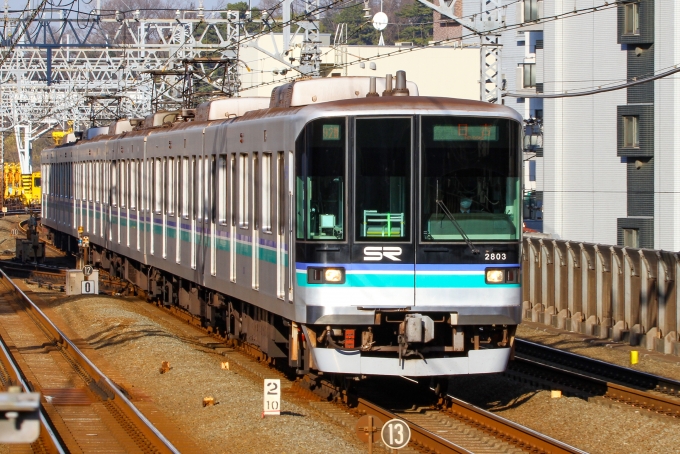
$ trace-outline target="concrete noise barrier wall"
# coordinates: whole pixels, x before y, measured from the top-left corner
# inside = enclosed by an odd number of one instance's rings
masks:
[[[522,281],[523,313],[525,318],[558,328],[621,342],[668,354],[680,355],[678,336],[680,325],[680,294],[677,290],[677,278],[680,274],[680,253],[529,237],[523,239],[522,264]]]

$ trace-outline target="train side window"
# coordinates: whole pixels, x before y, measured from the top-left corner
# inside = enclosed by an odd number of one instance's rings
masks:
[[[196,218],[199,220],[203,220],[205,218],[204,207],[205,194],[204,187],[205,182],[204,179],[205,178],[204,171],[204,158],[199,156],[197,159],[196,170],[195,174],[196,178],[194,181],[194,198],[196,205]]]
[[[115,161],[111,161],[110,173],[111,173],[110,183],[112,187],[111,188],[111,202],[112,206],[117,207],[118,205],[118,188],[119,184],[118,175],[117,169],[118,165],[117,161],[113,160]]]
[[[153,195],[154,211],[157,215],[162,213],[163,193],[163,183],[162,178],[163,174],[162,169],[162,162],[160,158],[156,158],[154,161],[154,193]]]
[[[272,211],[273,207],[271,195],[272,186],[271,183],[271,171],[272,153],[263,153],[262,158],[262,186],[261,191],[262,197],[262,201],[261,205],[262,209],[261,221],[262,227],[262,231],[266,233],[272,233]]]
[[[130,176],[130,208],[135,211],[137,207],[137,189],[138,177],[137,160],[130,160],[130,170],[129,174]]]
[[[218,187],[216,193],[218,201],[218,222],[224,226],[227,222],[226,214],[227,210],[227,155],[220,155],[218,161],[218,181],[217,183]]]
[[[93,168],[94,170],[94,165],[92,162],[88,162],[88,177],[87,181],[88,193],[88,198],[91,202],[94,201],[94,175]]]
[[[101,187],[101,164],[99,161],[95,162],[95,202],[99,203],[101,199],[100,195]]]
[[[166,187],[168,192],[167,202],[167,207],[166,209],[169,216],[174,216],[175,212],[175,205],[176,189],[175,176],[176,178],[175,169],[175,157],[169,157],[167,163],[167,178],[166,176],[167,183]]]
[[[278,194],[279,198],[278,203],[278,211],[277,215],[278,219],[278,229],[279,235],[285,235],[285,223],[286,225],[285,206],[286,198],[288,194],[287,183],[285,179],[284,154],[283,152],[278,152],[277,162],[278,160],[278,174],[277,178],[278,182]]]
[[[138,168],[137,177],[137,185],[138,189],[137,194],[137,201],[138,199],[137,205],[140,212],[144,209],[143,205],[144,183],[145,181],[144,164],[143,160],[137,160],[137,170]]]
[[[85,183],[87,178],[85,164],[81,162],[77,164],[77,172],[78,180],[76,185],[78,189],[76,196],[76,200],[83,200],[83,201],[87,199],[86,194],[86,188]]]
[[[182,217],[188,220],[189,214],[189,196],[188,192],[189,188],[189,158],[184,156],[182,160],[181,179],[180,181],[182,186],[181,200],[182,204]]]
[[[119,183],[120,202],[121,208],[125,208],[127,205],[127,193],[126,189],[127,185],[127,171],[126,173],[127,161],[125,160],[121,160],[119,165],[120,169],[120,185]]]
[[[248,154],[244,153],[240,154],[239,171],[239,226],[242,228],[248,228],[249,215],[248,208],[249,199],[248,196],[249,189],[248,180]]]

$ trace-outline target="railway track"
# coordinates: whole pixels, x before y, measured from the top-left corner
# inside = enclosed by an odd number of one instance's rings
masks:
[[[444,398],[444,405],[431,405],[433,396],[430,391],[408,379],[398,378],[370,378],[367,383],[348,393],[341,390],[323,379],[307,377],[296,382],[293,388],[310,399],[321,400],[315,404],[330,417],[353,430],[360,416],[373,415],[377,431],[373,439],[380,440],[380,429],[383,423],[395,418],[405,421],[411,430],[411,443],[399,453],[405,454],[421,452],[446,454],[451,453],[537,453],[583,453],[583,451],[449,395]],[[335,402],[334,406],[328,403],[329,400]]]
[[[20,387],[21,392],[33,392],[31,385],[22,373],[19,365],[12,355],[4,340],[0,339],[0,363],[1,367],[0,380],[4,391],[8,390],[12,387]],[[44,408],[41,406],[39,411],[40,427],[40,434],[38,439],[34,442],[32,447],[34,452],[56,453],[60,454],[68,452],[57,432]]]
[[[584,453],[578,449],[496,415],[451,396],[447,396],[448,407],[445,412],[430,410],[415,409],[410,411],[390,411],[366,400],[359,398],[356,409],[359,413],[373,416],[384,422],[394,418],[400,418],[408,424],[412,434],[409,446],[420,452],[453,453],[520,453],[524,452],[539,453]]]
[[[164,436],[134,405],[119,388],[94,365],[80,350],[77,345],[66,337],[47,317],[43,312],[4,272],[0,272],[0,335],[7,350],[15,360],[16,370],[7,362],[3,362],[3,373],[11,384],[14,375],[24,376],[25,389],[42,394],[41,404],[46,420],[52,427],[46,426],[42,434],[54,433],[60,441],[61,452],[93,452],[104,448],[108,452],[179,453],[179,449]],[[32,445],[34,452],[60,452],[48,447],[49,442],[42,439]],[[162,426],[162,421],[155,421],[157,425]]]
[[[578,355],[522,340],[516,340],[516,350],[515,359],[505,374],[520,381],[529,382],[551,389],[560,389],[563,393],[588,398],[602,398],[643,410],[674,418],[680,418],[680,382]]]

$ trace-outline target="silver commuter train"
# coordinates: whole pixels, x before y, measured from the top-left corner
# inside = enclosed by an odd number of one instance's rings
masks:
[[[521,214],[521,117],[513,110],[502,106],[465,100],[417,96],[417,87],[400,73],[393,91],[390,78],[346,77],[297,81],[274,89],[271,98],[229,98],[204,103],[194,111],[158,112],[142,120],[120,120],[105,130],[87,130],[88,138],[42,151],[43,192],[42,221],[63,249],[77,250],[77,237],[88,236],[92,262],[130,281],[164,304],[181,306],[218,332],[254,345],[273,361],[285,361],[300,372],[312,370],[358,377],[366,375],[436,376],[498,372],[508,367],[516,326],[521,320],[520,264]]]

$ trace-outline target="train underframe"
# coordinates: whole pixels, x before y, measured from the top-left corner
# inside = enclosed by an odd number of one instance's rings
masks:
[[[376,311],[373,325],[326,325],[300,324],[241,300],[229,296],[151,266],[145,265],[92,244],[89,261],[105,270],[113,277],[127,281],[146,294],[148,299],[168,307],[179,308],[199,320],[202,327],[255,352],[259,358],[280,366],[287,366],[302,374],[321,368],[315,359],[320,353],[342,352],[342,357],[353,354],[360,355],[365,361],[372,358],[374,362],[387,359],[398,365],[410,360],[419,359],[433,362],[441,359],[466,358],[472,351],[507,350],[510,358],[517,325],[457,325],[454,314],[446,312],[433,312],[421,313],[396,310]],[[52,230],[48,236],[58,248],[75,254],[79,253],[77,238]],[[363,374],[348,370],[348,374],[360,379]],[[474,373],[472,369],[462,373]]]

